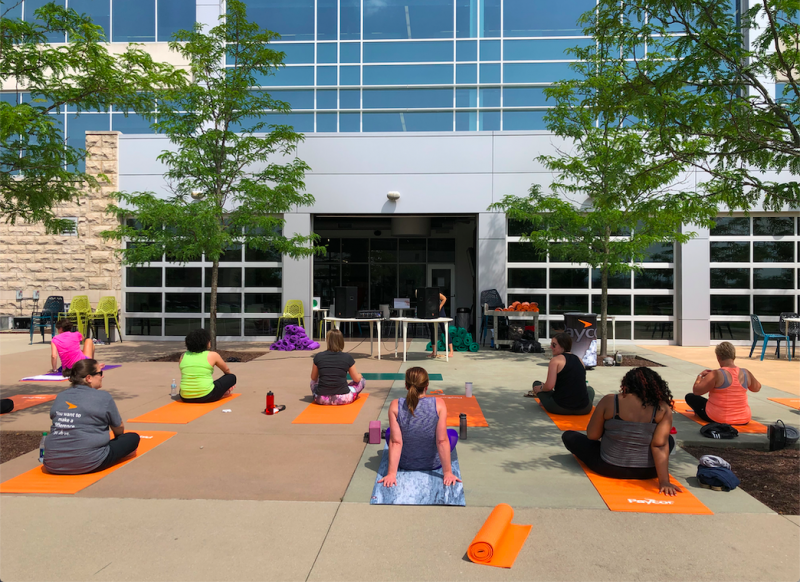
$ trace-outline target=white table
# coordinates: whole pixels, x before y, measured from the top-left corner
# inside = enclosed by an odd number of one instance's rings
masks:
[[[438,323],[445,323],[445,358],[449,363],[449,327],[448,323],[453,321],[453,318],[441,317],[433,319],[428,319],[405,317],[397,317],[390,320],[396,322],[395,333],[396,346],[395,357],[397,357],[397,351],[398,329],[400,323],[402,323],[403,329],[403,362],[407,361],[407,329],[408,323],[423,323],[428,324],[432,323],[434,326],[434,336],[431,342],[435,350],[435,342],[438,341]]]
[[[791,323],[796,323],[800,324],[800,318],[786,318],[785,317],[784,322]],[[792,357],[796,357],[796,340],[792,340]],[[789,351],[789,346],[787,344],[787,355]],[[787,336],[788,334],[788,329],[787,331]]]
[[[373,345],[374,341],[373,336],[373,323],[377,325],[378,345],[378,360],[381,360],[381,323],[384,318],[349,318],[329,317],[325,317],[324,322],[330,322],[334,328],[339,329],[339,325],[341,322],[364,323],[370,323],[370,356],[373,356]],[[324,329],[327,331],[327,324]]]
[[[484,306],[484,315],[493,317],[493,328],[495,331],[494,343],[497,350],[502,345],[512,345],[515,340],[501,340],[497,337],[498,325],[498,317],[506,317],[510,321],[532,321],[535,328],[535,341],[538,341],[540,336],[539,331],[539,320],[540,312],[527,311],[525,312],[510,311],[490,310],[487,303]]]

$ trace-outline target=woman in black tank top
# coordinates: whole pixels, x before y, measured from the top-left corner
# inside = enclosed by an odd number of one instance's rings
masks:
[[[586,371],[580,359],[570,352],[572,345],[572,339],[568,334],[563,332],[554,336],[551,341],[553,355],[548,368],[548,375],[545,383],[534,382],[533,389],[525,396],[534,396],[539,398],[542,405],[549,413],[566,415],[583,415],[591,413],[594,394],[594,390],[586,383]]]

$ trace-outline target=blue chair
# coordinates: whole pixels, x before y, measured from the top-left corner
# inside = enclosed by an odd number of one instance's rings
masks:
[[[44,329],[46,325],[50,325],[51,329],[51,335],[55,336],[55,324],[59,318],[59,313],[64,312],[64,300],[62,296],[49,296],[45,302],[42,311],[38,312],[33,312],[31,316],[30,333],[30,341],[31,345],[35,326],[39,326],[42,337],[42,343],[44,343]]]
[[[763,362],[768,341],[775,340],[780,346],[780,341],[787,341],[787,356],[790,362],[791,360],[791,355],[788,350],[789,340],[788,335],[770,334],[765,334],[761,323],[757,315],[753,314],[750,315],[754,339],[749,356],[752,357],[753,352],[760,337],[763,341],[761,359]]]

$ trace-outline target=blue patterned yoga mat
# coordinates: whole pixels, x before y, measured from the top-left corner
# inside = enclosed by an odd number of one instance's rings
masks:
[[[397,478],[397,485],[393,487],[385,487],[377,481],[384,477],[388,470],[388,444],[385,444],[370,502],[374,505],[439,505],[466,506],[463,485],[459,482],[446,488],[443,483],[443,472],[441,468],[429,471],[398,471]],[[451,453],[451,465],[454,475],[461,479],[460,468],[456,448]]]

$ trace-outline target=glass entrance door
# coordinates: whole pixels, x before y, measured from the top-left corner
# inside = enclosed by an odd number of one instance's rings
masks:
[[[455,319],[456,314],[454,288],[455,272],[455,266],[452,264],[427,264],[427,285],[430,287],[438,287],[441,294],[448,298],[444,308],[447,316]]]

